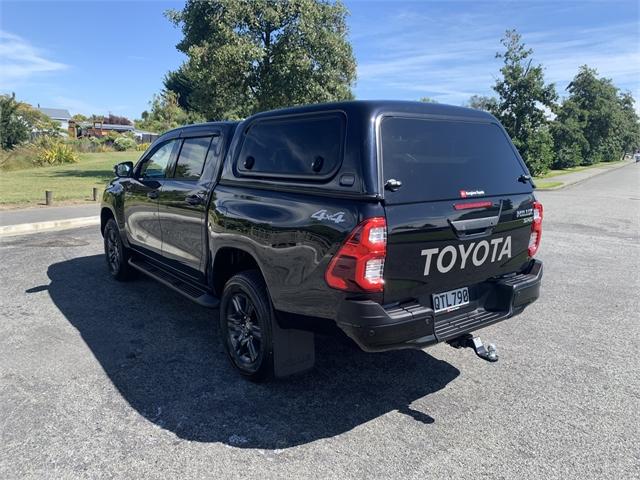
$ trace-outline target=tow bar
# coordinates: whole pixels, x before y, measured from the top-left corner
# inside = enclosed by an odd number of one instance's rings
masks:
[[[495,345],[489,344],[485,347],[480,338],[472,335],[473,334],[467,334],[460,337],[458,337],[447,342],[450,345],[455,348],[472,348],[478,357],[490,362],[494,362],[498,361],[498,356]]]

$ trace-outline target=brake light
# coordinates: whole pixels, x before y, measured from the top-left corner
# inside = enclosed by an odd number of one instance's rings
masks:
[[[484,208],[488,208],[492,206],[494,204],[490,201],[481,201],[477,202],[463,203],[458,203],[454,204],[454,209],[456,210],[475,209]]]
[[[541,239],[542,231],[543,207],[541,203],[537,201],[533,202],[533,221],[531,227],[531,231],[528,249],[528,253],[529,257],[533,257],[537,252],[539,248]]]
[[[325,280],[330,287],[345,291],[358,292],[364,291],[369,292],[383,292],[384,284],[383,274],[386,254],[387,233],[386,226],[386,221],[384,217],[375,217],[366,220],[355,227],[333,258],[330,263],[325,274]]]

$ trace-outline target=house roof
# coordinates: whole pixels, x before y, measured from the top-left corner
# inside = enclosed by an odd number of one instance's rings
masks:
[[[136,130],[133,125],[109,124],[105,124],[107,123],[102,124],[99,122],[95,122],[95,128],[99,129],[101,128],[104,130],[130,131]],[[80,123],[81,126],[87,128],[94,128],[94,122],[90,121],[85,121]]]
[[[110,124],[104,124],[103,123],[101,127],[100,126],[99,122],[96,126],[98,128],[102,128],[104,130],[111,130],[128,131],[132,131],[136,128],[132,125]]]
[[[38,110],[42,113],[48,116],[53,119],[60,120],[67,120],[71,119],[71,115],[67,109],[45,108],[40,108],[39,106]]]

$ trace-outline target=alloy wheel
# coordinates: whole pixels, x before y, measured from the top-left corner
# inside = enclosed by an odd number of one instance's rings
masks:
[[[121,264],[121,251],[117,236],[117,234],[113,229],[109,229],[107,235],[107,259],[111,272],[114,273],[118,272]]]
[[[236,292],[231,297],[226,309],[227,332],[228,340],[230,344],[232,354],[239,365],[249,369],[255,368],[259,363],[262,346],[262,331],[260,327],[256,309],[249,296],[242,292]]]

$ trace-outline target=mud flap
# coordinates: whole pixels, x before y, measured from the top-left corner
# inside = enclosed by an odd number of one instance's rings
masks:
[[[314,367],[315,361],[315,350],[314,333],[295,329],[284,329],[279,327],[274,321],[272,333],[273,334],[274,358],[274,371],[275,377],[280,378],[306,371]]]

